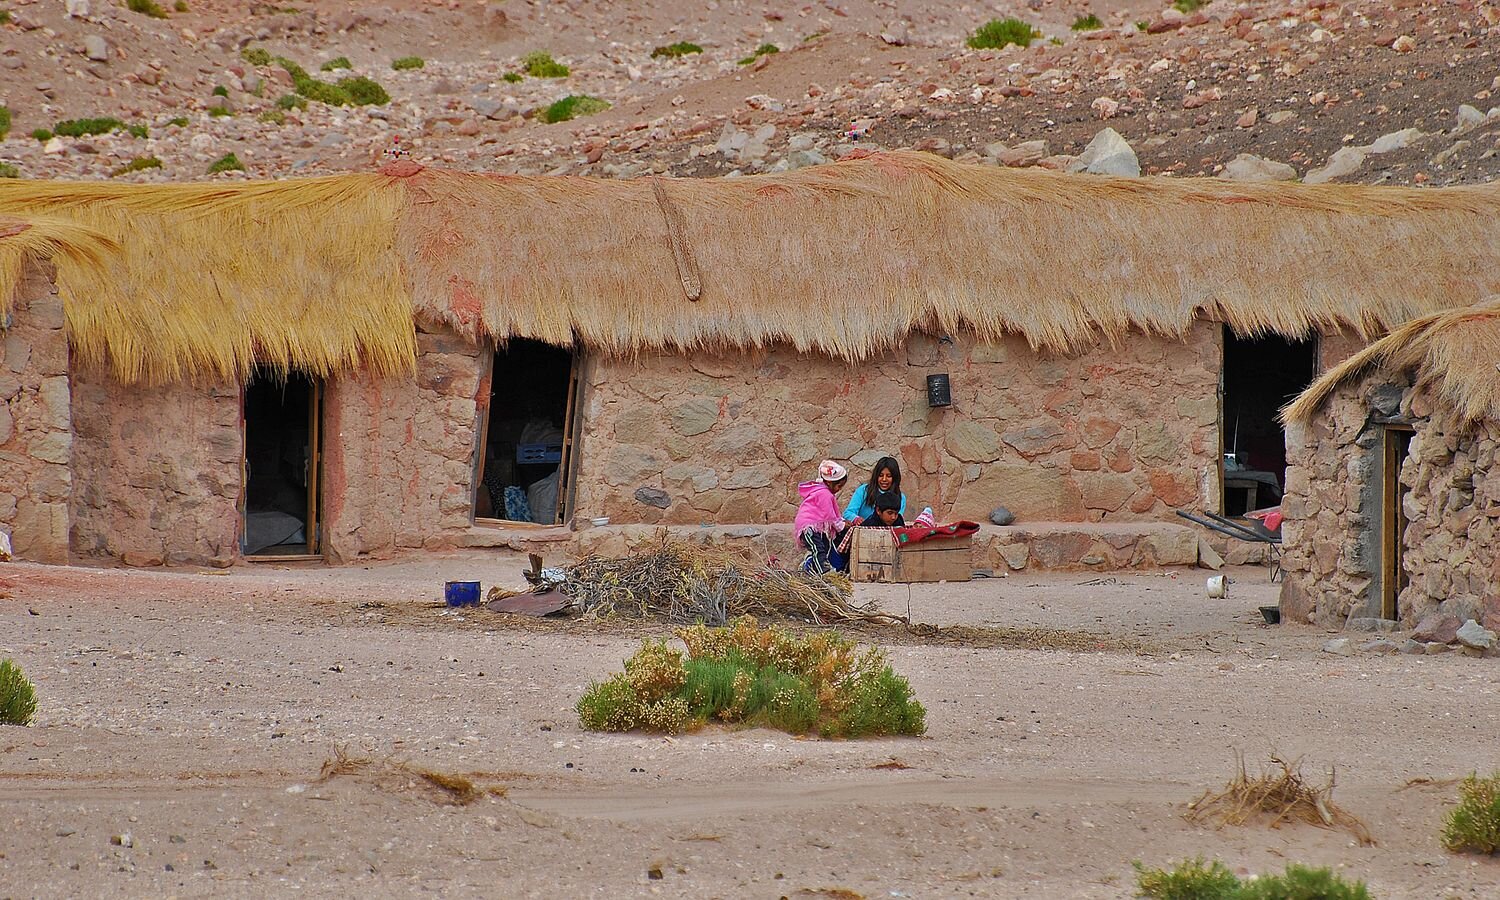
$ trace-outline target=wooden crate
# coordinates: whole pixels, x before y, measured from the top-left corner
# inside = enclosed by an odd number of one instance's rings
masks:
[[[972,575],[971,536],[935,538],[915,544],[897,545],[889,531],[875,528],[858,528],[855,533],[851,548],[850,565],[851,579],[856,582],[923,583],[945,581],[969,581]]]

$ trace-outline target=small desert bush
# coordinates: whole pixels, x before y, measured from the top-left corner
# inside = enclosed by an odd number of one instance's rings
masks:
[[[912,696],[909,684],[891,670],[884,652],[873,648],[860,653],[855,643],[833,631],[799,636],[774,627],[762,628],[752,617],[742,617],[719,629],[700,625],[676,630],[686,649],[686,655],[660,640],[649,640],[625,663],[623,672],[590,686],[576,706],[583,726],[591,730],[626,731],[639,729],[672,733],[697,729],[709,723],[778,729],[794,734],[817,733],[827,737],[856,737],[885,734],[924,734],[926,710]]]
[[[755,62],[761,56],[779,53],[779,48],[775,44],[767,43],[763,43],[758,47],[748,56],[743,58],[738,61],[738,65],[749,65]]]
[[[12,164],[0,162],[0,178],[6,178],[15,179],[20,177],[20,171],[18,167]]]
[[[390,102],[390,96],[382,86],[370,78],[363,76],[345,77],[339,81],[337,86],[344,91],[353,105],[382,105]]]
[[[34,686],[11,660],[7,659],[0,662],[0,724],[21,725],[29,725],[34,719],[36,704]]]
[[[8,134],[12,124],[12,116],[11,112],[7,106],[0,105],[0,140],[4,140]]]
[[[570,70],[566,65],[556,62],[548,52],[542,51],[535,51],[523,57],[521,64],[525,74],[535,77],[546,78],[561,78],[570,75]]]
[[[1175,0],[1173,7],[1179,11],[1185,13],[1190,13],[1196,11],[1206,4],[1209,0]]]
[[[150,169],[160,169],[163,165],[159,158],[152,156],[135,157],[129,162],[116,168],[110,172],[110,176],[114,177]]]
[[[212,164],[208,170],[208,174],[215,174],[230,171],[245,171],[245,167],[233,152],[226,154]]]
[[[1011,44],[1025,47],[1042,34],[1030,25],[1016,18],[1012,18],[991,20],[978,28],[968,39],[967,44],[971,49],[999,49]]]
[[[126,127],[125,131],[134,137],[141,139],[147,138],[149,134],[149,130],[146,125],[140,124],[133,124]]]
[[[327,61],[320,66],[321,71],[326,72],[344,69],[352,69],[352,63],[346,56],[340,56]]]
[[[0,25],[7,24],[11,21],[11,13],[7,10],[0,10]]]
[[[425,62],[423,58],[416,56],[407,56],[393,60],[391,65],[393,70],[399,71],[424,68]]]
[[[32,131],[31,135],[36,141],[43,142],[49,141],[54,136],[52,131],[43,128],[39,128]]]
[[[208,108],[207,112],[210,117],[234,117],[234,112],[224,106],[216,105]]]
[[[246,48],[241,53],[241,58],[252,65],[257,66],[266,66],[271,64],[272,60],[271,54],[266,49],[256,47],[254,48]]]
[[[650,54],[652,58],[668,58],[677,59],[693,54],[700,54],[704,51],[701,46],[690,42],[680,41],[669,45],[655,47]]]
[[[564,122],[581,116],[594,114],[609,109],[610,105],[607,101],[587,95],[571,95],[548,106],[542,113],[541,118],[548,123]]]
[[[1460,803],[1448,814],[1441,839],[1445,848],[1453,852],[1469,851],[1488,854],[1500,853],[1500,771],[1488,777],[1480,779],[1476,772],[1464,780],[1460,787]]]
[[[276,107],[282,110],[305,109],[308,101],[304,98],[295,94],[285,94],[276,99]]]
[[[211,94],[215,96],[228,97],[229,93],[228,88],[222,85],[217,85],[212,89]]]
[[[119,120],[111,117],[67,120],[57,122],[52,129],[53,133],[60,136],[79,137],[104,134],[126,128],[125,124]]]
[[[524,76],[517,72],[506,72],[501,76],[504,81],[508,83],[519,83],[524,80]]]
[[[174,117],[168,120],[167,125],[170,126],[186,127],[189,123],[189,119],[187,117],[177,116],[179,117]]]
[[[280,126],[285,124],[286,116],[285,112],[279,109],[265,110],[258,114],[257,120],[264,123]]]
[[[190,11],[190,7],[186,0],[176,0],[173,7],[174,11],[181,13],[185,13]]]
[[[1101,29],[1104,23],[1099,19],[1097,15],[1089,14],[1089,15],[1077,17],[1070,27],[1074,31],[1088,31]]]
[[[143,14],[155,18],[164,19],[168,18],[168,13],[153,0],[127,0],[126,5],[130,11]]]
[[[1241,880],[1218,860],[1208,863],[1199,858],[1184,861],[1170,869],[1146,868],[1136,861],[1138,896],[1158,900],[1371,900],[1364,882],[1349,882],[1326,868],[1312,868],[1290,863],[1284,872]]]

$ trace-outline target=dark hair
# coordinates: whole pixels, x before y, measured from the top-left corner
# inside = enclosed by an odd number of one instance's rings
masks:
[[[887,468],[891,471],[893,479],[892,485],[889,492],[899,497],[901,493],[901,473],[899,465],[896,459],[890,456],[886,456],[879,459],[872,470],[867,486],[866,497],[871,498],[882,491],[877,483],[880,473]]]
[[[887,510],[899,511],[901,506],[899,495],[893,492],[879,492],[875,497],[873,503],[873,507],[877,512]]]

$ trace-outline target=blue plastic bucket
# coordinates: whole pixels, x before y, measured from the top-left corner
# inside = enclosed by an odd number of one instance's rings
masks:
[[[445,603],[451,607],[472,606],[479,604],[480,594],[480,582],[474,581],[450,581],[445,583]]]

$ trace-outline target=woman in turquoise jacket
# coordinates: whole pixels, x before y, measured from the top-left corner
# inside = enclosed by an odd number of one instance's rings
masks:
[[[873,469],[869,481],[856,489],[843,513],[843,518],[852,523],[857,523],[875,514],[874,502],[877,495],[882,492],[894,493],[900,497],[900,513],[904,518],[906,506],[906,497],[901,491],[901,475],[898,463],[893,457],[886,456],[879,459]]]

